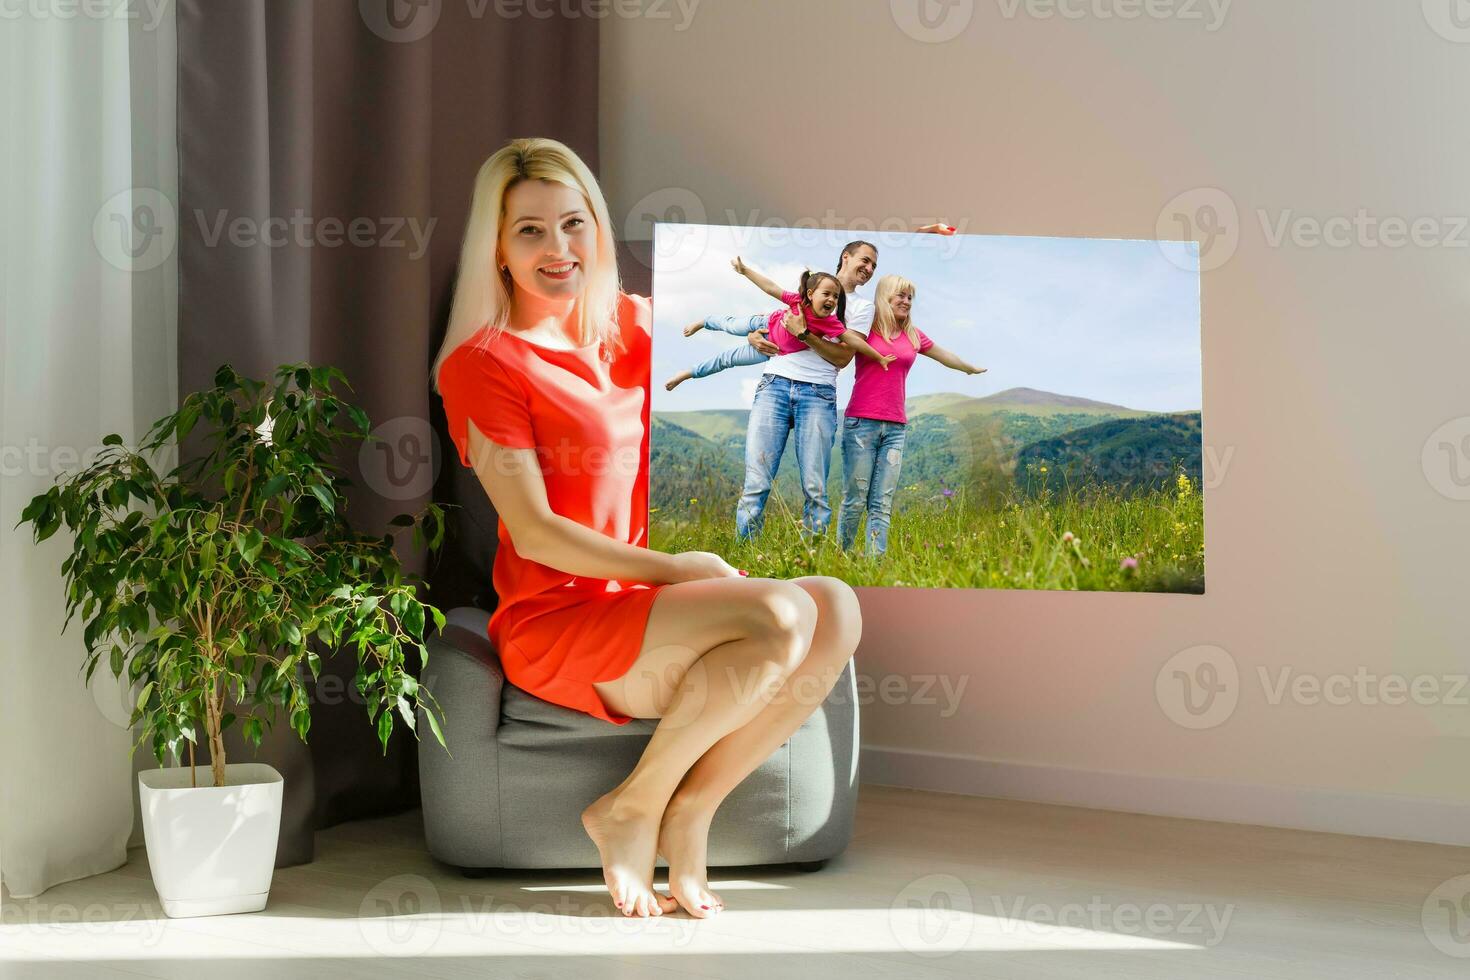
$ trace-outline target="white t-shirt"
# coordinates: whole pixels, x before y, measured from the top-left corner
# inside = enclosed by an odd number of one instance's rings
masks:
[[[819,384],[837,385],[838,369],[814,350],[809,348],[794,353],[775,356],[769,359],[763,373],[786,377],[795,380]],[[848,292],[845,298],[845,317],[848,328],[866,336],[871,327],[875,308],[873,302],[859,296],[854,292]],[[829,342],[818,337],[814,342]]]

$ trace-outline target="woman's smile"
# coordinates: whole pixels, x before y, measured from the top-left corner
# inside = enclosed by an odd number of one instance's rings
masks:
[[[573,260],[550,265],[538,268],[539,273],[553,280],[561,281],[570,278],[578,265]]]

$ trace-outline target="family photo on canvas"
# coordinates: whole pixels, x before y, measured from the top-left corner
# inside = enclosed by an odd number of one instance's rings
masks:
[[[788,230],[659,224],[654,241],[654,376],[650,454],[650,544],[663,551],[709,550],[755,575],[831,574],[855,585],[1203,592],[1203,535],[1198,268],[1194,243]]]

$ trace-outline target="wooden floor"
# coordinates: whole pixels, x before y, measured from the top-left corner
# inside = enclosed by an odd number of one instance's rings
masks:
[[[1470,978],[1470,899],[1446,881],[1470,874],[1470,849],[1162,818],[863,786],[854,841],[846,853],[816,874],[778,868],[717,869],[712,881],[728,908],[710,921],[680,915],[632,922],[611,907],[596,872],[509,873],[475,881],[436,865],[425,853],[417,813],[322,831],[314,864],[277,872],[268,909],[252,915],[180,920],[162,918],[141,849],[123,870],[54,888],[34,901],[5,900],[0,917],[0,977],[275,979],[328,977],[745,978],[1169,978]]]

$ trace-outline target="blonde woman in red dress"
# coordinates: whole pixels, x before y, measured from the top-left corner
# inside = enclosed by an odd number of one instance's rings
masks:
[[[661,719],[639,762],[620,784],[584,809],[580,819],[599,851],[607,888],[624,915],[657,916],[681,906],[695,917],[709,917],[724,906],[706,878],[706,835],[719,802],[785,742],[827,696],[860,641],[861,615],[854,591],[837,578],[753,579],[710,552],[661,553],[646,547],[651,307],[648,298],[621,293],[607,206],[592,173],[568,147],[549,139],[519,139],[490,156],[477,174],[447,335],[432,371],[461,462],[475,469],[500,519],[492,581],[500,601],[488,627],[509,681],[537,696],[621,725],[633,717]],[[670,896],[654,891],[656,855],[668,861]]]

